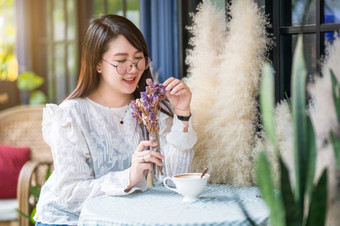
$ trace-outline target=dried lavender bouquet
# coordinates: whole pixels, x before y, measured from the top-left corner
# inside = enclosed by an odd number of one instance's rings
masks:
[[[154,141],[157,143],[157,147],[152,147],[151,150],[158,152],[160,152],[159,137],[159,125],[160,105],[161,101],[166,98],[166,91],[163,85],[152,81],[151,79],[147,79],[146,82],[148,86],[146,86],[146,91],[139,93],[141,94],[141,98],[131,101],[131,106],[133,110],[133,116],[139,124],[143,123],[147,129],[149,133],[149,139]],[[162,167],[155,164],[153,164],[152,178],[152,182],[148,185],[153,185],[157,178],[159,178],[160,174],[163,175]]]

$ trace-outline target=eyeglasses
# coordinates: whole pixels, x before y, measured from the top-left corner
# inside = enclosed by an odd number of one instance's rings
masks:
[[[140,71],[145,71],[150,65],[152,61],[151,58],[148,57],[144,57],[135,62],[133,62],[129,60],[125,60],[121,62],[117,62],[119,63],[116,65],[113,64],[102,58],[101,59],[112,66],[116,68],[118,74],[123,75],[127,74],[128,73],[132,70],[133,66],[134,64],[136,68],[136,69]]]

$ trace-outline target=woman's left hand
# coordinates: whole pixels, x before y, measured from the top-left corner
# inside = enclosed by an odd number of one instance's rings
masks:
[[[190,114],[190,105],[192,94],[188,86],[183,82],[181,80],[170,77],[163,84],[166,90],[166,95],[171,104],[174,108],[175,112],[176,115],[189,116]]]

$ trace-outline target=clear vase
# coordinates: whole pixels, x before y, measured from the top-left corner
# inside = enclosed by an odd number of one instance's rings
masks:
[[[152,163],[153,169],[147,176],[147,183],[149,187],[152,186],[153,186],[157,183],[160,182],[164,174],[164,168],[161,166],[156,165],[158,164]],[[160,154],[160,148],[159,135],[158,133],[149,136],[149,139],[157,143],[157,146],[151,148],[152,151],[159,152]]]

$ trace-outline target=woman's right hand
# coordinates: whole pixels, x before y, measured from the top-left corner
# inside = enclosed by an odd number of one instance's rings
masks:
[[[145,148],[149,146],[154,147],[158,145],[155,142],[151,141],[141,141],[136,150],[132,156],[130,172],[130,182],[129,186],[125,189],[125,193],[126,192],[130,191],[131,188],[140,182],[144,179],[147,172],[151,172],[153,168],[152,167],[152,163],[154,163],[160,166],[164,166],[163,165],[162,159],[165,157],[158,152],[157,152],[149,150],[145,151]]]

